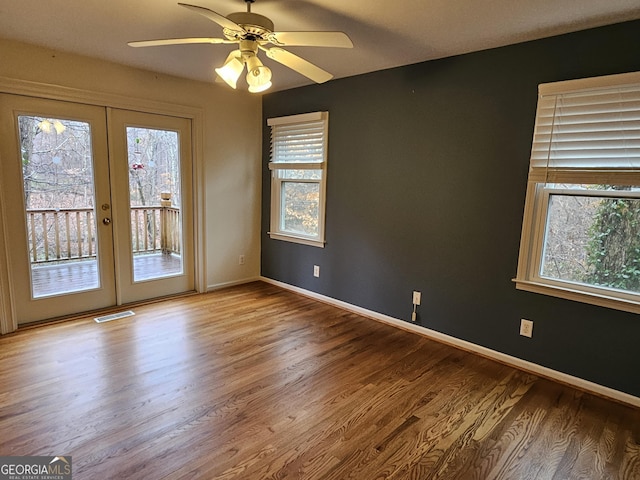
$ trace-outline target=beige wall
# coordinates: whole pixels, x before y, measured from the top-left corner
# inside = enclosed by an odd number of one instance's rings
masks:
[[[260,230],[261,146],[261,103],[259,98],[245,92],[231,90],[215,83],[196,82],[132,68],[94,59],[0,39],[0,77],[64,87],[102,95],[114,95],[131,98],[132,105],[159,102],[198,108],[202,113],[202,164],[204,175],[203,187],[205,203],[204,220],[204,237],[206,261],[206,287],[213,288],[258,277],[260,272]],[[239,255],[245,255],[245,265],[239,265]]]

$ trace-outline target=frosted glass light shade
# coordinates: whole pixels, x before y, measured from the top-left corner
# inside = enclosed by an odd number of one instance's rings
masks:
[[[248,91],[252,93],[257,93],[265,91],[271,87],[273,83],[269,81],[261,85],[255,86],[251,86],[251,84],[248,88]]]
[[[216,73],[230,86],[235,89],[237,88],[237,81],[244,68],[244,64],[239,58],[239,51],[233,51],[227,58],[223,66],[215,69]]]
[[[271,80],[272,76],[272,72],[268,67],[264,66],[257,56],[253,55],[246,60],[248,72],[246,78],[247,82],[249,85],[249,91],[253,93],[264,91],[272,86]]]

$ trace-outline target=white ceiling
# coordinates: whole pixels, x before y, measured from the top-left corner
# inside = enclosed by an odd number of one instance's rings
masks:
[[[329,48],[291,47],[290,51],[318,65],[338,78],[480,50],[628,20],[640,18],[640,0],[305,0],[256,0],[251,10],[273,19],[276,31],[345,31],[356,46],[351,50]],[[213,81],[213,69],[223,63],[233,45],[188,45],[136,48],[127,47],[127,41],[191,36],[222,37],[222,28],[204,17],[177,5],[178,0],[0,0],[0,37],[22,41],[62,51],[76,53],[163,73],[209,82]],[[273,90],[282,90],[313,83],[306,78],[261,55],[265,64],[274,70]],[[244,0],[179,0],[206,7],[223,15],[245,10]]]

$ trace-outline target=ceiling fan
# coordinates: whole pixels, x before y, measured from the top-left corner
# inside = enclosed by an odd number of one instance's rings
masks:
[[[248,90],[253,93],[262,92],[271,87],[272,74],[270,69],[262,64],[258,56],[258,50],[264,51],[269,58],[286,66],[303,75],[317,83],[322,83],[331,79],[334,75],[281,47],[302,46],[352,48],[354,44],[344,32],[315,31],[309,32],[274,32],[274,24],[269,18],[251,11],[251,5],[256,0],[245,0],[247,8],[245,12],[237,12],[224,16],[204,7],[182,3],[177,4],[203,16],[223,27],[224,38],[206,37],[178,38],[127,42],[131,47],[141,47],[186,44],[238,44],[238,49],[231,52],[221,67],[215,69],[216,73],[230,86],[235,89],[246,64],[247,70],[246,80],[249,86]]]

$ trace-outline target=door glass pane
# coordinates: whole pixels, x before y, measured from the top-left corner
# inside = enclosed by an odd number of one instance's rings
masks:
[[[126,127],[128,152],[132,255],[134,281],[149,280],[183,273],[182,250],[179,140],[178,132],[137,127]]]
[[[24,189],[32,292],[33,298],[82,291],[99,287],[93,166],[90,124],[86,122],[31,116],[18,116]]]

